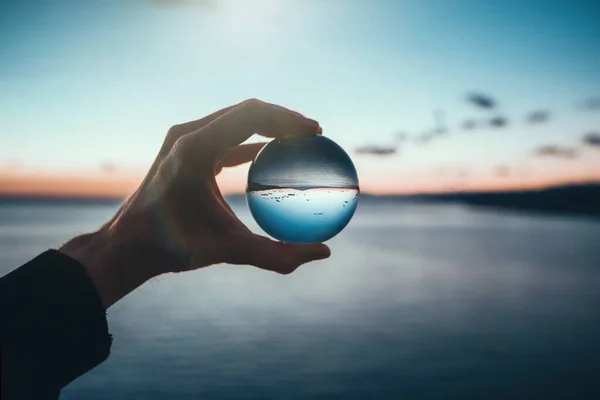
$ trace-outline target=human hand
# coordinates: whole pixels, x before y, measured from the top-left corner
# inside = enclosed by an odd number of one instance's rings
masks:
[[[304,245],[284,243],[254,234],[236,217],[221,195],[215,177],[223,168],[238,165],[252,160],[265,143],[240,145],[254,133],[273,138],[320,134],[321,130],[318,123],[299,114],[278,106],[252,99],[216,112],[199,120],[174,126],[169,131],[161,149],[145,179],[135,193],[127,199],[116,215],[97,232],[75,238],[63,246],[60,251],[80,261],[87,269],[98,290],[106,308],[151,277],[167,272],[179,272],[220,263],[245,264],[284,274],[291,273],[300,265],[310,261],[327,258],[331,253],[325,244]]]

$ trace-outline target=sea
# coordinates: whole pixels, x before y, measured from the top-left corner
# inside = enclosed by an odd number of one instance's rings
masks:
[[[285,276],[245,266],[218,265],[182,274],[168,274],[153,279],[107,310],[110,331],[115,338],[109,359],[62,390],[62,399],[549,399],[600,399],[600,220],[585,217],[514,212],[452,204],[418,204],[389,199],[361,199],[354,217],[345,230],[328,242],[332,250],[332,258],[308,264]],[[73,236],[94,230],[114,214],[120,204],[32,203],[0,204],[0,274],[4,275],[49,248],[56,248]],[[230,202],[236,214],[256,232],[260,232],[243,200]]]

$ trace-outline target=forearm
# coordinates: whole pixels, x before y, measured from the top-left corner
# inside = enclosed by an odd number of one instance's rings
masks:
[[[152,262],[150,262],[151,255],[143,250],[142,246],[134,243],[111,227],[105,226],[98,231],[73,238],[62,246],[59,251],[81,263],[87,272],[95,286],[104,307],[106,309],[148,280],[161,273],[156,267],[156,255],[152,255]]]

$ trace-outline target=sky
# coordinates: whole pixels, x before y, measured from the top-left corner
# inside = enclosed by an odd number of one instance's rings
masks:
[[[288,107],[319,121],[325,134],[348,151],[357,168],[362,191],[374,193],[405,193],[454,190],[487,190],[595,180],[600,180],[600,146],[583,145],[583,135],[600,134],[600,107],[584,107],[584,101],[600,97],[600,3],[596,1],[506,0],[496,2],[479,0],[352,0],[195,0],[0,0],[0,193],[124,195],[136,186],[155,156],[170,125],[198,118],[251,97]],[[225,193],[243,191],[248,167],[225,171],[219,179]],[[466,100],[469,93],[483,93],[497,101],[497,106],[488,111]],[[395,147],[396,154],[380,155],[355,152],[361,146]],[[537,110],[548,110],[549,119],[536,123],[527,122],[526,115]],[[448,131],[426,142],[418,139],[439,125]],[[488,124],[471,130],[460,128],[467,118]],[[498,116],[507,119],[506,127],[493,127],[485,122]],[[575,151],[577,157],[566,157],[562,151],[538,151],[543,146]]]

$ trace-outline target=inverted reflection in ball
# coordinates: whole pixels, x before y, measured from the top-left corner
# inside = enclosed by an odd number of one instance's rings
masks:
[[[357,173],[351,159],[341,147],[331,140],[319,135],[302,138],[276,139],[264,147],[250,167],[246,192],[247,199],[252,215],[263,230],[271,236],[284,242],[303,243],[316,243],[328,240],[340,232],[348,223],[356,210],[359,192]]]

